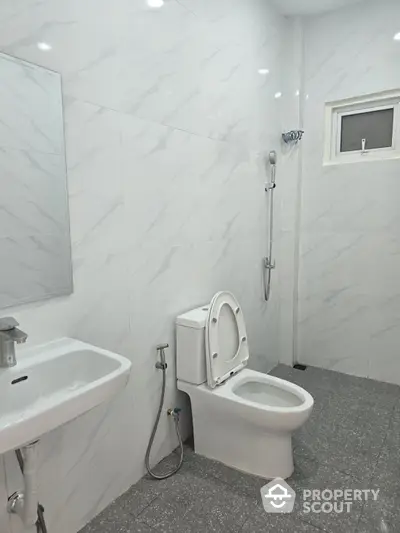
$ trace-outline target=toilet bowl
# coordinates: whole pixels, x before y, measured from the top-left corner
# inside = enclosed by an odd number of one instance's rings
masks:
[[[291,437],[293,431],[303,425],[310,415],[313,405],[313,398],[308,392],[296,385],[284,380],[245,368],[249,358],[248,342],[242,309],[233,295],[227,292],[220,292],[215,295],[210,305],[195,309],[177,317],[177,387],[190,396],[192,411],[195,452],[242,471],[269,479],[290,477],[294,469]]]

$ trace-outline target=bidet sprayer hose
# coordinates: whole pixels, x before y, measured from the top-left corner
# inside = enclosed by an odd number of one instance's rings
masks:
[[[171,471],[164,474],[157,474],[153,472],[150,466],[150,455],[163,409],[166,387],[166,375],[167,365],[165,362],[165,356],[164,349],[168,347],[168,345],[160,345],[157,349],[160,353],[161,362],[156,362],[156,368],[162,370],[163,375],[162,388],[159,407],[148,445],[145,457],[145,464],[148,474],[153,478],[159,480],[167,479],[176,473],[181,468],[183,461],[183,445],[179,427],[179,409],[175,409],[167,413],[173,418],[179,446],[180,450],[180,455],[178,464]]]

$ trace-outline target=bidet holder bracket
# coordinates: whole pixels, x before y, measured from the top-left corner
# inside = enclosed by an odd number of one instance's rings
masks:
[[[165,370],[167,369],[167,365],[165,357],[165,349],[169,347],[169,343],[162,343],[164,344],[157,345],[156,349],[160,354],[160,361],[157,361],[155,365],[156,369]]]

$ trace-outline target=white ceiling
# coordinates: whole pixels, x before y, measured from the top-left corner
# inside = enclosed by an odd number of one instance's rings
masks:
[[[309,15],[318,14],[336,9],[354,4],[363,0],[274,0],[275,4],[282,13],[286,15]]]

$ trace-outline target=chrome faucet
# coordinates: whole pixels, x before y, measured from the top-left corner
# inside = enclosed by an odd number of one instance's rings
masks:
[[[20,324],[12,317],[0,318],[0,367],[5,368],[14,366],[17,364],[15,352],[15,344],[25,343],[28,337],[26,333],[16,327]]]

